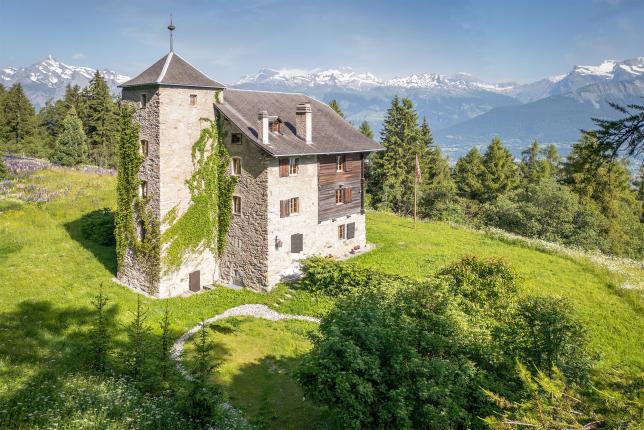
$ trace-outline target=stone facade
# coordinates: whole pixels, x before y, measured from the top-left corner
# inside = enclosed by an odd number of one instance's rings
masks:
[[[241,214],[233,214],[224,254],[219,261],[207,248],[185,256],[181,268],[170,273],[161,272],[160,283],[148,291],[145,276],[130,249],[127,253],[124,263],[119,269],[118,278],[128,285],[150,292],[159,297],[170,297],[188,291],[190,274],[199,270],[201,286],[219,283],[240,285],[259,291],[270,290],[275,284],[297,272],[299,260],[314,255],[342,257],[350,255],[351,250],[366,246],[365,217],[358,208],[355,212],[319,222],[319,155],[299,156],[299,169],[296,175],[280,176],[279,159],[271,156],[245,135],[231,122],[224,118],[225,143],[232,157],[240,157],[242,169],[233,195],[241,198]],[[191,199],[186,183],[193,173],[192,148],[205,124],[200,119],[215,119],[214,90],[171,86],[142,86],[123,89],[123,99],[138,104],[143,93],[147,97],[146,107],[138,107],[135,118],[141,126],[140,139],[148,141],[148,154],[141,168],[140,176],[147,184],[150,209],[160,222],[162,232],[169,227],[162,222],[167,214],[175,208],[179,217],[187,210]],[[299,197],[299,213],[281,217],[280,202],[284,200]],[[355,236],[350,239],[338,238],[338,226],[351,224],[355,225]],[[291,238],[303,234],[302,251],[291,253]],[[242,135],[241,144],[232,142],[233,133]]]

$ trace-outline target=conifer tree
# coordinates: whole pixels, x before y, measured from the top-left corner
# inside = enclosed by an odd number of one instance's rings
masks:
[[[127,328],[127,333],[129,341],[125,358],[126,365],[128,370],[135,379],[140,378],[146,363],[146,337],[150,330],[149,326],[146,324],[147,312],[143,307],[140,294],[137,298],[137,305],[131,322]]]
[[[88,139],[90,160],[97,165],[101,166],[116,167],[116,148],[118,137],[118,125],[116,107],[105,81],[97,70],[85,92],[86,105],[87,111],[85,125]]]
[[[439,147],[434,143],[430,128],[424,117],[420,129],[421,139],[427,149],[426,156],[421,167],[423,172],[422,179],[421,195],[419,207],[420,212],[423,216],[435,219],[450,219],[454,217],[458,211],[457,205],[455,204],[456,188],[447,159],[443,157],[442,153]]]
[[[57,138],[50,158],[52,162],[65,166],[73,166],[82,163],[86,160],[87,152],[87,141],[81,121],[78,117],[74,108],[70,108],[62,124],[63,130]]]
[[[160,352],[161,374],[162,380],[166,381],[169,373],[169,368],[171,364],[170,349],[172,344],[170,334],[170,314],[168,305],[168,301],[165,304],[163,317],[160,323],[160,327],[162,331],[160,341]]]
[[[518,169],[511,154],[503,145],[499,138],[494,138],[488,147],[484,156],[483,163],[485,167],[485,173],[483,183],[483,187],[484,191],[483,196],[484,200],[490,201],[495,199],[500,195],[513,188],[518,183]]]
[[[343,118],[345,118],[345,116],[340,107],[336,99],[332,99],[329,103],[329,106],[339,115]]]
[[[393,99],[386,116],[381,133],[381,142],[386,150],[374,157],[372,166],[370,170],[370,189],[375,207],[389,209],[401,214],[410,214],[413,209],[413,193],[415,177],[415,159],[417,154],[422,167],[426,162],[427,150],[418,125],[418,116],[414,109],[413,103],[407,98],[400,100],[397,96]]]
[[[104,293],[102,284],[101,283],[98,294],[93,299],[92,304],[95,310],[95,318],[91,332],[90,342],[91,346],[91,364],[94,369],[101,372],[106,370],[110,344],[110,336],[108,326],[107,306],[108,300]]]
[[[559,156],[555,146],[551,145],[543,149],[535,139],[530,147],[522,151],[522,158],[519,167],[522,179],[525,183],[536,184],[545,179],[555,177],[557,170],[557,166],[559,162]]]
[[[455,168],[455,180],[459,195],[467,199],[479,201],[483,200],[484,188],[483,181],[486,173],[482,155],[476,147],[473,147],[468,153],[457,161]]]
[[[26,96],[20,84],[15,84],[6,93],[2,98],[2,102],[0,108],[2,120],[2,124],[0,124],[0,135],[2,136],[3,146],[0,150],[9,153],[18,153],[33,156],[43,156],[45,151],[41,143],[38,138],[37,120],[34,108]]]
[[[359,131],[365,136],[371,139],[373,139],[374,135],[373,131],[370,126],[368,122],[366,120],[361,123],[361,124],[359,128]]]
[[[5,164],[2,154],[0,154],[0,180],[5,179],[9,177],[9,171]]]

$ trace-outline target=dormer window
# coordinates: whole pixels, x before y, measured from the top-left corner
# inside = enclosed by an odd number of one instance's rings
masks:
[[[281,133],[282,131],[282,121],[278,118],[276,118],[276,119],[271,122],[270,121],[269,127],[270,125],[270,131],[274,133]]]

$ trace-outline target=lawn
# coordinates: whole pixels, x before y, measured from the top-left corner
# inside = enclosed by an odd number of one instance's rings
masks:
[[[43,380],[47,382],[53,392],[63,387],[94,386],[92,380],[81,375],[88,340],[87,333],[92,316],[91,300],[101,284],[110,301],[110,316],[116,343],[125,340],[124,326],[129,320],[138,295],[130,290],[111,281],[115,273],[115,248],[98,245],[84,239],[80,233],[79,220],[90,211],[115,205],[114,176],[58,170],[45,170],[20,180],[8,199],[0,197],[0,406],[30,399],[40,393]],[[422,277],[464,255],[499,257],[507,260],[523,278],[526,294],[558,294],[574,302],[577,314],[589,327],[593,348],[601,354],[601,368],[621,363],[644,369],[644,323],[640,294],[626,294],[618,288],[621,278],[589,262],[507,243],[476,232],[437,222],[420,222],[415,231],[410,220],[387,214],[369,212],[367,218],[369,241],[377,244],[376,250],[355,258],[356,263],[415,277]],[[236,320],[220,332],[211,332],[219,347],[218,357],[223,360],[217,377],[235,405],[247,413],[250,421],[268,427],[285,428],[301,425],[325,424],[318,409],[301,398],[301,391],[290,376],[294,363],[310,346],[306,333],[313,329],[310,324],[292,321],[279,323],[257,320]],[[243,303],[262,303],[282,312],[319,316],[329,309],[330,300],[280,286],[270,293],[264,294],[220,288],[187,297],[163,300],[145,299],[149,323],[154,333],[159,334],[159,322],[165,303],[169,304],[172,317],[172,334],[176,337],[205,318]],[[38,428],[28,417],[21,417],[19,428]],[[53,427],[54,419],[41,416],[39,427]],[[115,352],[113,361],[120,360]]]

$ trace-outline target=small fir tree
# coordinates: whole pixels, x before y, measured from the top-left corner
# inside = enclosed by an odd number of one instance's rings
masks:
[[[2,122],[0,125],[0,140],[3,144],[0,150],[7,153],[14,153],[32,156],[41,156],[45,155],[45,150],[38,138],[38,123],[34,108],[26,96],[20,84],[15,84],[3,95],[0,107],[0,115]]]
[[[523,182],[530,184],[536,184],[545,179],[554,178],[557,173],[557,166],[559,162],[559,156],[555,146],[551,145],[543,149],[536,140],[530,146],[522,152],[522,157],[519,168]]]
[[[518,174],[517,167],[511,154],[503,145],[499,138],[494,138],[488,147],[484,156],[483,163],[485,167],[485,173],[483,183],[483,196],[484,200],[491,201],[497,198],[498,196],[515,187],[518,181]]]
[[[343,118],[345,118],[345,116],[340,107],[336,99],[332,99],[329,103],[329,106],[339,115]]]
[[[93,299],[92,304],[95,310],[95,317],[91,333],[90,343],[91,347],[91,365],[97,372],[104,372],[107,367],[108,357],[110,345],[110,336],[108,328],[108,322],[107,307],[108,299],[103,290],[103,286],[101,283],[98,294]]]
[[[171,328],[169,307],[167,301],[165,304],[163,317],[160,323],[161,332],[160,343],[160,355],[159,357],[161,365],[161,369],[160,369],[162,380],[167,381],[170,368],[172,363],[170,355],[170,350],[172,345],[170,329]]]
[[[89,157],[92,162],[100,166],[116,167],[116,152],[119,130],[119,126],[116,106],[110,94],[109,88],[100,73],[97,70],[84,93],[87,111],[85,123],[89,146]]]
[[[373,139],[374,135],[373,131],[370,126],[368,122],[366,120],[361,123],[361,124],[359,128],[359,131],[365,136],[371,139]]]
[[[147,359],[146,354],[146,337],[150,331],[150,327],[146,324],[147,312],[143,307],[141,300],[141,296],[137,296],[137,305],[131,322],[127,328],[127,333],[129,341],[126,353],[125,360],[128,370],[135,379],[139,379],[141,376],[145,367]]]
[[[4,158],[0,153],[0,180],[8,178],[10,173],[4,162]]]
[[[479,201],[483,200],[484,188],[483,182],[485,175],[485,167],[483,163],[483,156],[477,148],[473,147],[468,153],[457,161],[455,168],[455,180],[459,195],[467,199]]]
[[[52,162],[65,166],[72,166],[80,164],[86,160],[87,152],[87,139],[84,133],[82,123],[78,117],[74,108],[71,108],[65,118],[62,125],[64,128],[56,140],[54,148],[50,158]]]

